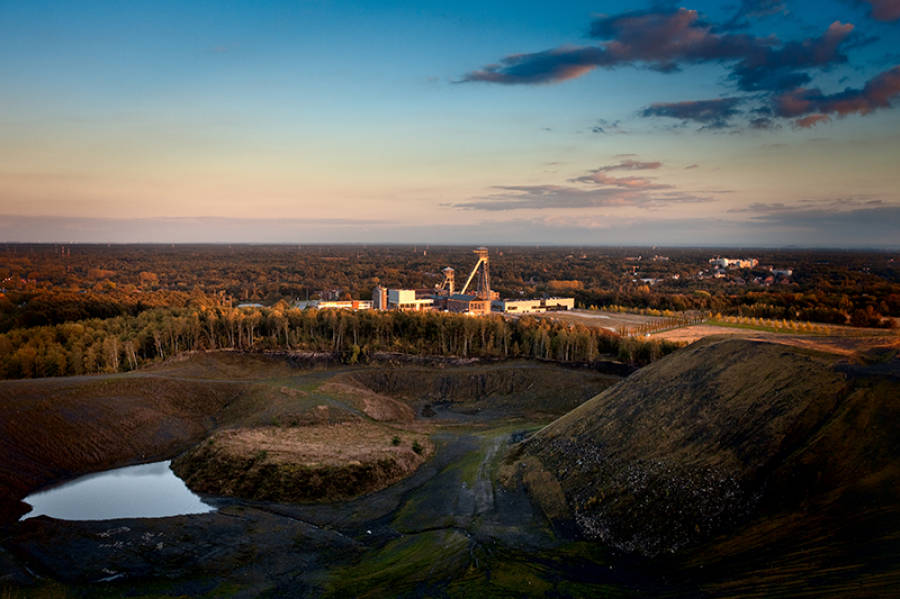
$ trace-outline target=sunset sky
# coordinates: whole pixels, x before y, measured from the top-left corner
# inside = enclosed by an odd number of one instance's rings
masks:
[[[107,242],[394,242],[631,245],[900,246],[900,0],[751,0],[723,3],[523,2],[360,2],[297,0],[290,2],[16,2],[0,0],[0,241]]]

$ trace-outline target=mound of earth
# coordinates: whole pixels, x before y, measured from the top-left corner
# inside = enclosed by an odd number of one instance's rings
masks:
[[[741,567],[758,564],[757,583],[776,559],[822,572],[882,563],[896,582],[900,544],[900,361],[894,359],[873,364],[849,364],[834,356],[782,345],[734,339],[708,338],[648,366],[559,419],[519,445],[508,457],[503,476],[523,482],[551,520],[620,550],[650,556],[675,553],[694,556],[693,567],[741,555]]]
[[[389,428],[372,423],[359,421],[337,424],[286,428],[266,427],[222,431],[213,435],[172,462],[172,470],[197,492],[256,500],[287,502],[334,501],[348,499],[384,488],[410,475],[433,453],[433,446],[427,435]]]

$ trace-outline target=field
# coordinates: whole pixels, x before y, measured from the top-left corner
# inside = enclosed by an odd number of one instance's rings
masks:
[[[547,318],[594,328],[600,328],[623,334],[687,344],[713,335],[726,335],[812,349],[847,356],[879,347],[893,347],[900,344],[900,334],[897,330],[814,324],[809,327],[821,332],[810,333],[798,332],[766,325],[764,319],[757,325],[714,321],[682,326],[677,324],[669,325],[667,318],[640,314],[594,310],[574,310],[567,312],[555,312],[533,315],[542,318]],[[643,333],[644,329],[652,332]]]
[[[900,337],[895,333],[877,329],[861,329],[846,327],[828,327],[833,331],[837,331],[841,334],[821,335],[813,335],[797,333],[775,332],[744,327],[703,324],[677,328],[650,334],[650,338],[686,343],[690,343],[709,336],[722,335],[738,337],[800,347],[847,356],[851,356],[858,352],[864,352],[877,347],[896,347],[900,342]]]
[[[616,312],[610,312],[599,310],[572,310],[563,312],[553,312],[530,315],[535,317],[556,319],[565,322],[596,328],[600,328],[617,333],[621,331],[632,332],[645,325],[657,326],[665,321],[664,317],[648,316],[634,313]]]

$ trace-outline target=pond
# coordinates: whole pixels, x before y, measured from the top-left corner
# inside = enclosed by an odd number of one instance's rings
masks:
[[[184,482],[176,476],[169,467],[170,460],[115,469],[84,476],[50,489],[27,496],[23,501],[32,506],[33,510],[22,516],[21,520],[43,515],[64,520],[101,520],[121,518],[148,518],[203,513],[215,510],[187,488]]]

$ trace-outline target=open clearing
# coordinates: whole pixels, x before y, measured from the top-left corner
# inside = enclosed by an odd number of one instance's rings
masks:
[[[596,310],[571,310],[564,311],[530,314],[528,316],[553,319],[594,328],[601,328],[613,332],[620,332],[623,328],[627,333],[643,325],[654,325],[667,320],[663,317],[649,316],[629,313],[611,312]]]
[[[815,335],[771,332],[742,328],[702,324],[683,327],[650,334],[649,338],[679,342],[687,344],[709,336],[722,335],[765,341],[848,356],[877,347],[895,347],[900,345],[900,338],[896,332],[877,329],[854,329],[850,327],[830,327],[836,330],[842,330],[840,335]]]
[[[712,335],[726,335],[806,348],[846,356],[877,347],[893,347],[900,345],[900,332],[888,329],[877,329],[832,325],[822,325],[829,334],[811,334],[765,331],[747,327],[700,324],[667,329],[649,334],[648,338],[688,344]],[[648,325],[662,326],[667,319],[663,317],[647,316],[638,314],[585,310],[574,310],[566,312],[554,312],[530,315],[535,317],[555,319],[594,328],[600,328],[618,333],[634,334],[640,327]]]

